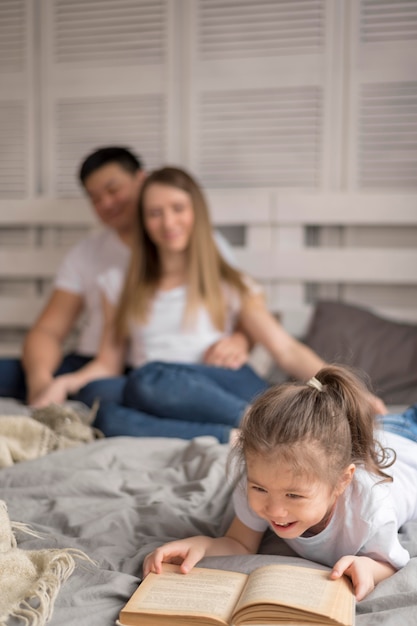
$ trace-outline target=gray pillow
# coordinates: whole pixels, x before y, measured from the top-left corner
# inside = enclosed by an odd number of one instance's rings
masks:
[[[396,322],[381,318],[368,310],[351,304],[329,301],[320,301],[317,305],[304,341],[326,361],[346,364],[364,371],[370,377],[374,392],[389,405],[410,405],[417,402],[417,325]]]

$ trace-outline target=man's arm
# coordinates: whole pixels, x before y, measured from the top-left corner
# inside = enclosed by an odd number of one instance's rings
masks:
[[[73,372],[56,376],[34,399],[32,404],[38,408],[53,403],[61,404],[71,395],[75,394],[85,385],[95,380],[120,375],[122,372],[126,354],[126,341],[117,340],[114,333],[114,324],[115,306],[103,298],[104,325],[99,350],[96,357],[78,370]]]
[[[27,400],[29,404],[51,383],[54,374],[62,359],[62,346],[64,341],[68,336],[83,308],[83,299],[81,295],[62,290],[55,289],[48,302],[37,320],[27,335],[23,347],[22,363],[26,375],[27,393]]]

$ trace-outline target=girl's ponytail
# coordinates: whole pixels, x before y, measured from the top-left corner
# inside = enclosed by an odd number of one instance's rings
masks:
[[[375,429],[375,422],[374,411],[369,400],[369,391],[365,384],[354,371],[345,366],[329,365],[318,372],[315,378],[321,383],[325,392],[333,396],[335,404],[339,405],[340,417],[345,416],[348,422],[351,436],[351,446],[352,462],[363,465],[369,471],[380,476],[385,480],[393,480],[383,470],[392,465],[395,459],[391,450],[385,450],[375,439],[374,433]]]

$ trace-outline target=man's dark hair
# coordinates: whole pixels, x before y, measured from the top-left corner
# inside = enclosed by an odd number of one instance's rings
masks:
[[[87,178],[94,172],[102,167],[111,163],[115,163],[128,172],[134,174],[139,170],[143,169],[143,165],[139,157],[133,154],[128,148],[116,146],[110,146],[97,149],[86,157],[82,163],[79,170],[79,180],[84,185]]]

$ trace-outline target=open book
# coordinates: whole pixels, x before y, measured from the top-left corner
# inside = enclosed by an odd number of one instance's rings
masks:
[[[336,580],[329,580],[329,571],[294,565],[274,564],[260,567],[248,575],[235,572],[201,568],[195,568],[188,574],[182,574],[176,565],[164,564],[162,574],[149,573],[119,614],[120,623],[124,626],[216,626],[272,624],[300,625],[304,626],[313,624],[328,625],[353,626],[355,618],[355,600],[350,582],[346,577]]]

